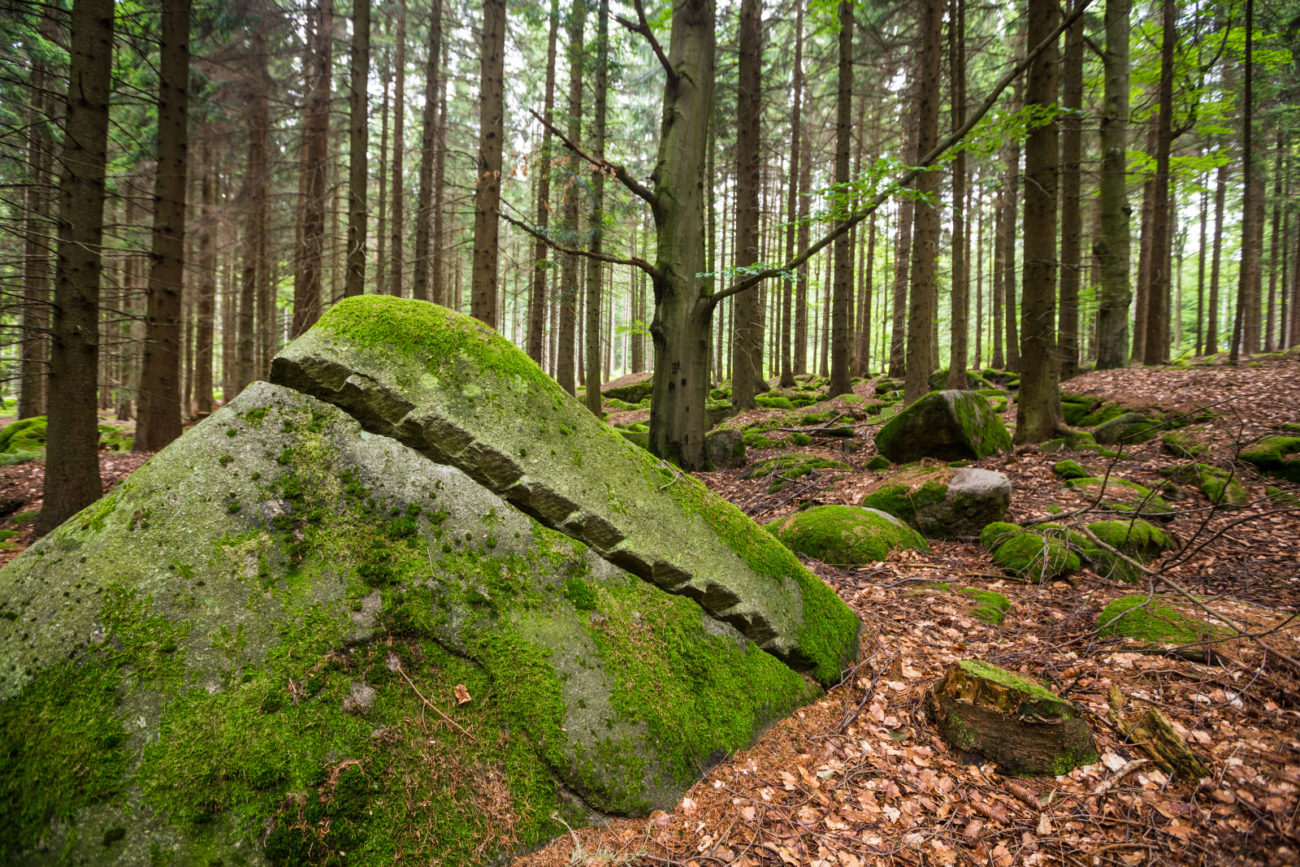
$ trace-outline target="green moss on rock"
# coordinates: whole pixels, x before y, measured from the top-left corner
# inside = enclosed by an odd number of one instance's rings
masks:
[[[896,463],[905,463],[929,456],[943,460],[977,459],[1011,448],[1010,434],[983,397],[966,391],[943,391],[929,393],[896,414],[880,428],[874,439],[879,452]]]
[[[1004,595],[995,591],[983,590],[977,588],[965,587],[955,592],[972,598],[976,602],[975,607],[970,611],[972,616],[991,625],[997,626],[1002,624],[1010,605],[1010,600]]]
[[[1098,619],[1099,635],[1129,638],[1155,648],[1170,646],[1195,644],[1204,641],[1230,637],[1235,633],[1227,627],[1214,626],[1178,607],[1172,597],[1150,596],[1144,594],[1119,597],[1104,608]]]
[[[1160,520],[1170,520],[1174,514],[1173,509],[1165,499],[1144,486],[1115,476],[1107,478],[1089,477],[1066,480],[1065,488],[1079,491],[1091,498],[1097,495],[1096,489],[1105,488],[1100,505],[1112,511]]]
[[[1080,569],[1082,565],[1079,556],[1066,541],[1056,536],[1030,532],[1025,532],[1006,539],[992,551],[994,563],[1013,576],[1024,580],[1038,582],[1060,577]]]
[[[1065,479],[1079,479],[1092,477],[1092,474],[1074,460],[1067,460],[1056,463],[1053,467],[1053,471],[1059,477]]]
[[[1241,458],[1253,464],[1262,472],[1294,482],[1300,483],[1300,437],[1279,436],[1266,438],[1241,453]]]
[[[874,509],[850,506],[827,505],[810,508],[772,526],[780,542],[792,550],[831,564],[846,565],[885,560],[892,551],[906,549],[929,550],[923,537],[894,517]]]

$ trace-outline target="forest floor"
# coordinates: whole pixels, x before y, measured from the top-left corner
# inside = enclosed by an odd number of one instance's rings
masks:
[[[1269,484],[1300,494],[1296,486],[1259,476],[1236,456],[1245,445],[1300,419],[1300,357],[1221,366],[1093,372],[1064,383],[1064,392],[1092,394],[1133,407],[1181,412],[1212,406],[1215,419],[1182,430],[1212,449],[1201,461],[1232,467],[1251,495],[1252,505],[1229,512],[1215,509],[1194,489],[1173,504],[1179,515],[1168,525],[1181,547],[1155,563],[1160,572],[1254,635],[1221,643],[1208,664],[1098,636],[1098,612],[1114,598],[1153,588],[1110,582],[1085,570],[1057,583],[1021,584],[1006,578],[976,541],[932,541],[930,552],[897,552],[886,561],[844,570],[805,560],[859,614],[865,624],[859,661],[838,687],[771,728],[752,746],[709,770],[673,810],[577,830],[516,862],[527,867],[570,865],[801,865],[1228,864],[1300,863],[1300,674],[1276,655],[1300,656],[1300,511],[1265,499]],[[1085,711],[1101,760],[1060,777],[1014,778],[951,751],[925,714],[925,693],[952,663],[974,657],[1044,680]],[[1064,457],[1156,489],[1177,459],[1163,451],[1158,438],[1111,458],[1020,448],[975,464],[1006,473],[1015,487],[1008,521],[1024,521],[1085,507],[1085,497],[1063,489],[1051,466]],[[874,453],[872,424],[860,422],[854,452],[844,445],[800,449],[845,461],[851,471],[819,471],[768,495],[768,479],[744,480],[736,470],[701,474],[708,486],[763,522],[811,504],[856,502],[877,475],[864,467]],[[1211,772],[1201,781],[1170,780],[1107,719],[1107,693],[1113,685],[1137,707],[1159,707]],[[0,563],[27,544],[40,495],[42,462],[0,468],[0,530],[16,531],[1,543]],[[933,582],[953,582],[1006,594],[1012,606],[1000,627],[975,619],[968,599],[934,589]],[[148,455],[102,454],[106,491],[138,467]],[[751,460],[780,452],[750,451]]]

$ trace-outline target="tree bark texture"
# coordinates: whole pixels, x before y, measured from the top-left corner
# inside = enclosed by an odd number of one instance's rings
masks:
[[[911,271],[912,275],[908,311],[904,403],[909,405],[929,391],[930,360],[933,347],[932,321],[937,315],[937,292],[935,273],[939,236],[939,214],[929,198],[938,191],[938,174],[924,171],[917,179]],[[919,28],[921,43],[918,59],[919,74],[915,108],[918,153],[928,154],[938,142],[938,119],[941,95],[941,45],[943,0],[924,0],[919,5]]]
[[[290,336],[295,337],[305,332],[320,317],[322,306],[325,234],[326,200],[328,192],[329,114],[332,56],[333,0],[319,0],[312,63],[311,81],[303,134],[303,170],[305,182],[302,206],[302,237],[299,252],[299,271],[294,288],[294,305]]]
[[[480,61],[480,136],[477,163],[471,308],[472,315],[494,329],[498,318],[497,303],[500,191],[504,129],[504,63],[506,16],[506,0],[483,0],[484,14]]]
[[[762,8],[760,0],[742,0],[739,17],[739,59],[736,126],[737,191],[734,260],[736,269],[743,269],[759,262],[759,196],[761,180],[761,30]],[[753,408],[762,378],[763,347],[761,341],[759,292],[752,290],[733,298],[734,324],[732,347],[732,411],[738,413]]]
[[[839,16],[836,122],[835,181],[838,188],[834,211],[845,215],[853,208],[848,193],[852,131],[854,3],[849,0],[839,2]],[[853,286],[853,249],[851,233],[845,232],[835,239],[833,247],[834,263],[831,321],[831,348],[829,394],[834,396],[851,392],[851,313]],[[937,107],[936,103],[935,139],[937,139]]]
[[[1117,368],[1127,365],[1129,334],[1129,308],[1132,298],[1130,271],[1130,208],[1127,201],[1127,172],[1126,155],[1129,113],[1129,26],[1130,0],[1106,0],[1105,17],[1106,41],[1103,57],[1104,77],[1104,110],[1100,130],[1102,165],[1099,194],[1100,232],[1092,245],[1100,270],[1097,363],[1099,369]]]
[[[1154,181],[1151,265],[1151,279],[1149,284],[1146,314],[1146,334],[1142,361],[1148,365],[1158,365],[1168,360],[1166,347],[1168,339],[1171,280],[1168,257],[1171,246],[1170,187],[1169,170],[1173,136],[1172,125],[1173,101],[1174,53],[1177,36],[1175,27],[1176,15],[1174,0],[1162,0],[1162,19],[1161,74],[1159,88],[1159,116],[1156,129],[1156,173]]]
[[[347,258],[344,297],[361,295],[364,291],[366,253],[368,161],[368,97],[367,88],[370,64],[370,0],[353,0],[353,27],[349,87],[349,176]],[[434,0],[435,16],[439,7],[439,0]]]
[[[541,146],[537,167],[538,177],[536,216],[537,229],[544,234],[549,227],[550,213],[551,148],[559,15],[559,0],[551,0],[548,34],[547,62],[542,115],[544,119]],[[538,238],[533,241],[530,300],[528,317],[527,350],[530,357],[540,365],[544,357],[544,333],[547,304],[547,246],[544,240]]]
[[[1067,379],[1078,374],[1079,354],[1079,293],[1082,280],[1082,211],[1081,188],[1083,79],[1084,47],[1084,20],[1081,16],[1067,31],[1061,76],[1062,80],[1061,153],[1060,177],[1061,219],[1059,341],[1060,379]]]
[[[950,390],[968,388],[967,363],[969,348],[969,264],[967,259],[966,216],[963,210],[967,187],[967,163],[965,151],[959,151],[952,164],[952,183],[951,338],[947,386]],[[959,129],[965,119],[965,0],[952,0],[949,7],[949,53],[951,92],[951,119],[953,130]]]
[[[602,264],[594,260],[587,261],[585,364],[587,378],[586,405],[597,417],[601,416],[602,408],[601,385],[603,381],[601,358],[601,326]],[[599,0],[595,51],[596,57],[592,141],[592,150],[597,159],[604,159],[606,133],[609,54],[608,24],[609,20],[609,0]],[[589,250],[596,255],[603,253],[603,231],[604,217],[603,202],[605,174],[595,171],[592,175],[592,203],[590,215],[590,231]]]
[[[394,60],[395,76],[393,103],[392,159],[390,209],[389,267],[388,294],[399,297],[403,294],[405,264],[404,260],[403,243],[405,226],[404,199],[405,122],[406,32],[407,0],[398,0],[396,11],[396,27]]]
[[[422,109],[421,146],[417,193],[415,237],[412,283],[412,298],[427,301],[432,300],[430,285],[434,168],[437,136],[442,40],[442,0],[433,0],[429,25],[430,37],[426,67],[424,103]]]
[[[571,394],[575,393],[577,303],[579,288],[579,262],[576,255],[565,254],[562,258],[559,300],[559,333],[556,339],[558,345],[555,378],[562,388]],[[568,125],[567,134],[570,141],[577,142],[581,141],[582,99],[582,78],[585,59],[584,37],[585,15],[585,3],[578,3],[570,7],[568,24],[569,36],[568,59],[569,70]],[[576,245],[579,225],[581,177],[580,160],[572,155],[569,160],[572,171],[563,191],[564,201],[563,222],[566,237],[571,245]]]
[[[189,50],[190,0],[170,0],[162,4],[157,150],[150,276],[148,280],[145,342],[139,394],[138,421],[132,450],[149,452],[159,450],[181,434],[182,287],[184,282],[187,178]]]
[[[1023,270],[1021,379],[1015,436],[1016,443],[1036,443],[1052,438],[1062,422],[1055,334],[1056,320],[1057,203],[1059,144],[1055,118],[1032,130],[1025,146],[1024,221],[1025,226]],[[1049,108],[1057,103],[1059,52],[1053,43],[1029,65],[1026,82],[1026,106]],[[1056,0],[1030,0],[1028,16],[1028,44],[1035,45],[1050,37],[1060,18]]]
[[[59,234],[55,270],[47,424],[60,433],[47,441],[42,507],[34,531],[43,536],[101,495],[96,407],[96,381],[99,349],[98,332],[104,195],[113,43],[114,5],[113,0],[75,0],[71,8],[70,73],[61,163],[66,167],[60,180],[58,216]]]

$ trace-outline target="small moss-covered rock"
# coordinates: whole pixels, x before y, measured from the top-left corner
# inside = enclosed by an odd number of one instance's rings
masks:
[[[881,427],[874,438],[879,452],[895,463],[907,463],[928,457],[944,460],[979,459],[1011,447],[1011,439],[1006,427],[981,396],[970,392],[953,390],[929,393],[900,411]]]
[[[1056,463],[1053,468],[1054,473],[1059,477],[1065,480],[1087,478],[1092,477],[1092,474],[1074,460],[1067,459]]]
[[[1150,563],[1173,546],[1173,541],[1167,532],[1141,519],[1113,520],[1093,522],[1087,525],[1088,530],[1104,543],[1139,563]],[[1143,577],[1142,571],[1105,548],[1098,547],[1085,537],[1078,544],[1078,549],[1097,574],[1104,578],[1129,583],[1139,583]]]
[[[35,416],[13,422],[0,430],[0,453],[30,453],[43,451],[46,443],[47,416]]]
[[[888,458],[878,454],[872,457],[866,464],[866,469],[877,472],[889,469],[892,465]]]
[[[1265,490],[1266,495],[1275,503],[1279,505],[1291,507],[1300,507],[1300,495],[1286,491],[1278,487],[1272,486],[1268,486]]]
[[[1208,657],[1203,642],[1221,640],[1233,637],[1235,633],[1228,627],[1212,625],[1198,615],[1189,612],[1182,601],[1173,597],[1136,594],[1118,598],[1105,607],[1098,618],[1099,635],[1128,638],[1139,642],[1149,649],[1174,652],[1192,659],[1203,660]]]
[[[893,474],[867,488],[860,505],[882,510],[901,519],[929,538],[952,538],[978,535],[984,527],[1005,517],[1011,498],[1011,484],[1005,475],[994,471],[972,468],[916,467]]]
[[[1180,482],[1196,487],[1215,505],[1231,508],[1237,508],[1247,505],[1250,499],[1249,494],[1232,471],[1199,462],[1172,467],[1167,471],[1168,475]]]
[[[794,402],[788,397],[777,395],[760,394],[755,397],[755,402],[759,407],[769,409],[784,409],[791,410],[796,408]]]
[[[1107,478],[1089,477],[1066,480],[1065,488],[1079,491],[1089,497],[1096,497],[1098,489],[1103,489],[1100,506],[1109,510],[1162,521],[1171,520],[1174,515],[1173,509],[1165,499],[1144,486],[1115,476]]]
[[[947,741],[956,749],[980,754],[998,763],[1001,773],[1024,775],[1060,775],[1098,760],[1090,732],[1080,710],[1036,682],[980,660],[965,660],[949,668],[944,678],[927,692],[930,714]]]
[[[975,605],[970,612],[972,616],[994,626],[1002,625],[1010,605],[1010,600],[1003,594],[994,591],[965,587],[954,592],[971,598],[975,601]]]
[[[1079,555],[1072,547],[1067,539],[1054,533],[1023,531],[1006,538],[992,550],[993,561],[1010,575],[1024,581],[1039,582],[1061,577],[1080,569],[1082,564]]]
[[[1266,438],[1241,453],[1241,458],[1253,464],[1262,472],[1294,482],[1300,483],[1300,437],[1279,436]]]
[[[885,560],[892,551],[906,549],[929,550],[925,540],[914,530],[893,516],[873,509],[851,506],[827,505],[808,509],[768,526],[780,541],[792,550],[831,564],[846,565]]]
[[[1197,458],[1208,452],[1208,446],[1195,440],[1184,431],[1175,431],[1166,432],[1161,438],[1161,444],[1165,451],[1177,457],[1191,459]]]
[[[1159,422],[1149,419],[1138,413],[1128,412],[1115,417],[1097,426],[1092,433],[1097,442],[1105,445],[1132,444],[1144,442],[1152,438],[1159,432],[1160,426]]]
[[[791,453],[776,456],[759,461],[741,476],[746,479],[774,477],[768,489],[768,493],[775,493],[781,490],[792,481],[822,469],[849,470],[849,466],[843,462],[801,453]]]
[[[724,428],[711,431],[705,437],[706,456],[710,464],[715,470],[740,468],[746,463],[746,446],[743,436],[739,431]]]
[[[602,396],[608,400],[616,400],[635,405],[650,397],[653,389],[653,382],[651,374],[634,374],[622,378],[615,383],[609,383],[602,387]]]

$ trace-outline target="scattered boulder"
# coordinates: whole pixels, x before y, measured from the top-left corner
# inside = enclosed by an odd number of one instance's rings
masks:
[[[879,452],[895,463],[907,463],[928,457],[944,460],[978,459],[1011,448],[1011,438],[1005,426],[981,396],[967,391],[951,390],[929,393],[896,414],[876,433],[875,442]]]
[[[768,493],[776,493],[783,489],[792,481],[822,469],[847,470],[852,469],[843,462],[802,453],[787,453],[759,461],[741,476],[745,479],[752,479],[774,477],[768,488]]]
[[[997,762],[1000,774],[1060,775],[1099,759],[1082,711],[1039,684],[1021,676],[979,660],[965,660],[950,667],[944,678],[926,693],[930,714],[948,743],[958,750],[976,753]]]
[[[1054,473],[1059,477],[1066,480],[1089,478],[1094,475],[1075,461],[1067,459],[1056,463],[1053,467]]]
[[[673,805],[709,764],[751,742],[764,727],[821,692],[803,673],[832,684],[856,650],[859,624],[852,612],[775,539],[693,481],[631,446],[555,386],[509,343],[470,319],[420,302],[368,295],[338,304],[276,364],[277,373],[354,408],[348,410],[285,386],[259,382],[161,452],[108,495],[23,552],[0,572],[0,750],[12,772],[0,784],[0,861],[25,863],[57,853],[76,863],[146,863],[158,847],[178,862],[321,864],[344,851],[363,864],[402,853],[413,862],[502,860],[602,813],[639,814]],[[409,781],[416,774],[430,821],[412,824]]]
[[[987,525],[980,535],[981,544],[991,552],[995,563],[1011,576],[1020,580],[1036,583],[1063,577],[1080,569],[1082,564],[1076,545],[1072,545],[1069,533],[1061,525],[1045,524],[1030,530],[1011,523],[998,522]]]
[[[1162,446],[1166,452],[1180,458],[1195,459],[1200,457],[1208,452],[1208,446],[1193,439],[1185,432],[1176,430],[1165,433],[1161,439]]]
[[[1260,441],[1253,447],[1242,452],[1240,457],[1258,468],[1261,472],[1279,477],[1292,482],[1300,483],[1300,436],[1279,436],[1266,438]]]
[[[47,416],[36,416],[14,421],[0,430],[0,453],[43,452],[46,444]]]
[[[649,373],[638,373],[625,376],[603,386],[601,392],[604,398],[622,401],[634,405],[639,404],[651,395],[653,388],[653,375]]]
[[[1166,473],[1175,480],[1196,487],[1215,505],[1231,508],[1238,508],[1247,505],[1250,499],[1249,494],[1236,476],[1232,471],[1203,463],[1195,462],[1169,468]]]
[[[1128,520],[1111,520],[1090,522],[1086,527],[1097,539],[1139,563],[1146,564],[1154,561],[1173,546],[1173,540],[1167,532],[1141,519],[1136,518]],[[1139,583],[1144,574],[1122,558],[1088,540],[1083,546],[1080,552],[1100,577],[1132,583]]]
[[[1196,661],[1208,661],[1208,643],[1232,638],[1236,633],[1228,627],[1211,625],[1201,615],[1189,613],[1180,599],[1168,596],[1150,596],[1146,594],[1136,594],[1118,598],[1105,607],[1098,618],[1098,636],[1127,638],[1138,642],[1147,650],[1170,653]]]
[[[1107,478],[1089,477],[1066,480],[1065,488],[1079,491],[1090,498],[1097,497],[1097,489],[1101,491],[1101,507],[1116,512],[1164,521],[1172,520],[1175,512],[1165,499],[1144,486],[1115,476]]]
[[[985,525],[1005,519],[1012,492],[1010,481],[1003,473],[975,468],[917,467],[895,473],[869,487],[860,505],[882,510],[901,519],[929,538],[953,538],[978,535]]]
[[[746,447],[743,435],[740,431],[726,428],[710,431],[705,438],[706,456],[710,466],[715,470],[740,468],[746,464]]]
[[[768,525],[769,529],[791,550],[833,565],[850,565],[885,560],[892,551],[906,549],[929,550],[923,537],[894,516],[874,509],[853,506],[827,505],[810,508]]]
[[[872,457],[866,464],[866,469],[877,472],[887,470],[892,467],[892,462],[887,458],[879,454]]]
[[[1093,430],[1093,436],[1096,442],[1107,445],[1132,444],[1144,442],[1154,437],[1160,430],[1160,422],[1149,419],[1138,413],[1126,412],[1099,425]]]

